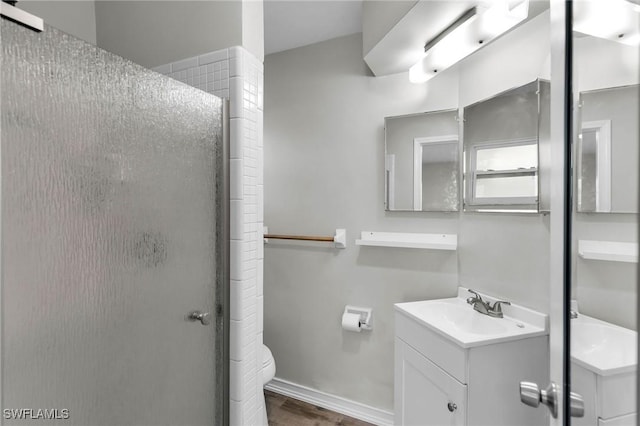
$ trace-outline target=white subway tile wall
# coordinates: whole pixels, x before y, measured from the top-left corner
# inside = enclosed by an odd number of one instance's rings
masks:
[[[262,413],[263,393],[261,372],[262,364],[263,322],[263,109],[263,64],[242,47],[232,47],[153,68],[158,72],[217,96],[230,99],[230,164],[231,232],[230,335],[230,425],[263,425]]]
[[[154,68],[155,71],[166,75],[184,83],[220,97],[229,98],[229,60],[230,48],[221,50],[171,63]]]

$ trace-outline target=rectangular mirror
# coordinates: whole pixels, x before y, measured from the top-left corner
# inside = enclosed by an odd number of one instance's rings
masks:
[[[465,211],[498,211],[539,212],[540,201],[539,140],[548,134],[548,118],[542,116],[548,113],[549,93],[549,82],[537,80],[531,83],[502,93],[464,108],[464,207]]]
[[[414,211],[453,212],[459,210],[459,144],[457,110],[446,110],[385,118],[385,206],[387,211]]]
[[[577,147],[577,190],[578,212],[613,213],[638,213],[638,145],[639,135],[637,122],[640,111],[638,103],[639,93],[639,85],[631,85],[584,92],[580,94],[579,106],[580,112],[580,131]]]

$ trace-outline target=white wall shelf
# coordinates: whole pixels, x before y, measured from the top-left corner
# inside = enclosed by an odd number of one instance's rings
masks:
[[[638,263],[638,243],[632,243],[588,240],[578,240],[578,253],[581,258],[589,260],[598,260],[624,262],[634,263]]]
[[[435,234],[413,233],[399,233],[383,232],[361,231],[361,239],[356,239],[356,245],[365,246],[409,248],[445,250],[457,250],[457,234]]]

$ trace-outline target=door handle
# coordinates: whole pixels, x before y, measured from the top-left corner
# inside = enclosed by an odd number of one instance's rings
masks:
[[[558,403],[558,387],[552,382],[546,389],[541,390],[536,383],[524,381],[520,383],[520,397],[522,402],[527,405],[534,407],[538,407],[540,403],[546,405],[549,409],[553,417],[557,419]],[[584,417],[584,401],[581,395],[571,392],[570,395],[570,413],[571,417]]]
[[[584,417],[584,400],[582,396],[574,392],[570,392],[570,413],[571,417]]]
[[[546,405],[549,409],[553,418],[557,418],[557,395],[558,397],[557,386],[553,382],[544,390],[539,389],[538,384],[531,382],[520,382],[520,394],[521,402],[532,407],[538,407],[540,403]]]
[[[210,313],[204,313],[198,310],[190,312],[187,316],[187,320],[192,322],[199,321],[200,321],[202,325],[206,325],[205,326],[210,324]]]

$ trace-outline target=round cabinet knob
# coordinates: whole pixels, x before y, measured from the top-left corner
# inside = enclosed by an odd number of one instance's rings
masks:
[[[210,313],[204,313],[200,311],[192,311],[192,312],[188,314],[187,318],[188,320],[193,322],[198,321],[200,321],[202,325],[209,325],[210,323],[210,317],[211,317]]]
[[[451,402],[450,401],[447,405],[447,407],[450,412],[454,412],[457,408],[457,405],[455,403]]]

